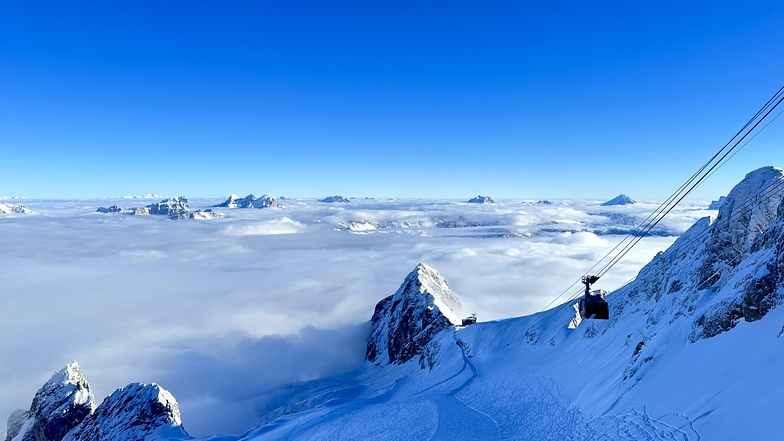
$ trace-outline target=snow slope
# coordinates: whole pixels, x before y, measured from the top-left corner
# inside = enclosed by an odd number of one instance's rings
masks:
[[[671,439],[778,439],[784,386],[780,376],[784,351],[784,308],[777,308],[784,296],[784,170],[770,167],[751,172],[730,194],[717,219],[703,219],[643,269],[637,280],[609,296],[612,320],[583,322],[576,330],[566,328],[575,313],[571,302],[532,316],[442,330],[429,345],[436,361],[431,369],[420,369],[414,361],[398,366],[369,364],[355,374],[334,380],[331,391],[319,390],[319,396],[331,398],[319,401],[301,400],[299,407],[245,435],[244,440],[418,439],[511,439],[518,440],[609,439],[648,440]],[[730,325],[717,332],[706,332],[706,317],[716,315]],[[720,273],[706,284],[702,277],[706,269]],[[747,312],[739,317],[727,303]],[[325,383],[314,382],[304,388],[318,388]]]

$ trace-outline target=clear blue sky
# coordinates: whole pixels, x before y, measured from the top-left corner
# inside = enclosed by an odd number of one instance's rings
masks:
[[[165,195],[212,196],[248,193],[321,197],[331,194],[354,196],[467,197],[480,193],[498,197],[611,197],[623,192],[638,198],[665,198],[718,148],[784,83],[784,2],[628,2],[523,2],[389,2],[213,1],[51,2],[8,0],[0,4],[0,195],[43,197],[97,197],[155,192]],[[724,193],[748,171],[763,165],[784,165],[784,117],[769,128],[699,191],[697,195],[708,199]]]

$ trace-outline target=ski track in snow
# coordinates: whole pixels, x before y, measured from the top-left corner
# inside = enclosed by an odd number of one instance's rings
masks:
[[[485,413],[478,410],[459,398],[457,394],[473,383],[479,375],[479,371],[467,355],[464,344],[453,334],[456,344],[460,347],[464,364],[456,376],[465,371],[466,367],[470,368],[472,374],[467,380],[437,401],[439,416],[438,429],[433,440],[460,439],[468,435],[475,439],[500,440],[500,433],[498,423],[491,417]]]

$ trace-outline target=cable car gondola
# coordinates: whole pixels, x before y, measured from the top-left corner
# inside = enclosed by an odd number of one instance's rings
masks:
[[[602,295],[603,291],[599,290],[594,291],[594,294],[591,293],[591,284],[595,283],[599,278],[599,276],[583,276],[582,281],[585,286],[585,291],[584,295],[579,301],[579,309],[582,319],[596,319],[605,320],[609,319],[609,308],[608,303],[604,300]]]

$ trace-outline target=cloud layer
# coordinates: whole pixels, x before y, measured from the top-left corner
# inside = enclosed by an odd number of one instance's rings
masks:
[[[0,386],[0,422],[16,408],[28,406],[37,388],[58,368],[76,359],[100,398],[131,382],[157,382],[172,391],[180,402],[186,428],[196,435],[248,430],[271,407],[267,393],[288,382],[332,375],[356,368],[364,355],[367,324],[376,302],[394,292],[412,267],[424,261],[442,273],[461,299],[465,312],[476,312],[482,321],[538,312],[601,258],[656,206],[599,207],[597,202],[558,201],[553,205],[538,205],[530,201],[499,201],[493,206],[434,200],[357,200],[341,205],[287,199],[285,209],[224,209],[226,219],[203,221],[174,221],[163,218],[97,214],[95,208],[113,201],[95,201],[25,201],[38,214],[0,218],[0,233],[3,238],[0,266],[5,269],[0,289],[3,317],[0,328],[0,374],[5,380]],[[601,281],[601,288],[612,289],[624,283],[695,220],[709,214],[704,204],[679,208]],[[192,208],[205,207],[218,201],[195,200]]]

